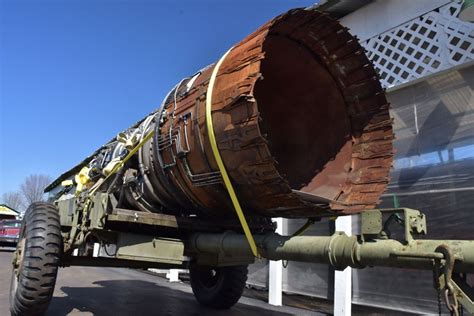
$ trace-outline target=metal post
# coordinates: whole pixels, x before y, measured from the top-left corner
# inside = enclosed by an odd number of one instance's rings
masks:
[[[98,243],[94,243],[93,250],[93,257],[98,257],[100,253],[100,244]]]
[[[169,281],[170,282],[179,282],[179,269],[170,269],[168,273],[167,272],[166,277]]]
[[[342,271],[335,270],[334,289],[334,316],[351,316],[352,289],[352,270],[349,266]],[[352,235],[352,216],[345,216],[343,217],[338,217],[335,223],[336,227],[336,231],[341,231],[348,235],[348,236]]]
[[[268,303],[272,305],[278,306],[282,306],[282,287],[283,269],[281,260],[275,261],[270,259],[269,264],[269,294]],[[283,233],[283,218],[277,218],[273,220],[277,225],[276,233],[281,234]]]

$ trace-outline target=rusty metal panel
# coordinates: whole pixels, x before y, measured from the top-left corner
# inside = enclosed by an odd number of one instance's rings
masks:
[[[214,65],[205,68],[189,78],[185,78],[171,90],[160,108],[121,134],[130,143],[154,130],[154,137],[141,147],[135,159],[131,159],[117,175],[112,186],[102,186],[116,195],[120,207],[176,215],[195,215],[211,218],[233,218],[234,214],[227,192],[222,183],[210,144],[205,117],[206,98],[212,99],[212,118],[218,148],[247,217],[318,217],[336,214],[348,214],[374,207],[387,186],[393,153],[392,147],[393,133],[388,104],[376,73],[357,40],[340,24],[324,13],[296,8],[268,22],[233,47],[218,69],[211,97],[206,95]],[[100,149],[81,166],[88,165],[89,179],[104,178],[106,165],[123,156],[126,149],[122,139],[116,138]]]
[[[387,102],[374,70],[357,41],[346,29],[326,15],[315,11],[293,10],[267,23],[235,46],[221,65],[214,88],[212,112],[218,146],[226,166],[245,207],[261,215],[291,217],[310,217],[336,212],[350,213],[375,206],[388,181],[388,175],[392,160],[392,131]],[[197,78],[191,91],[176,102],[176,106],[168,105],[166,117],[181,117],[189,113],[192,120],[186,128],[184,121],[176,123],[171,118],[159,129],[160,133],[170,129],[170,124],[175,124],[183,130],[188,128],[189,148],[186,160],[193,173],[211,173],[217,170],[207,136],[204,111],[205,94],[213,67],[209,67]],[[218,214],[230,209],[227,196],[222,186],[191,186],[182,163],[178,161],[169,171],[173,184],[182,188],[190,201],[208,214]],[[330,201],[329,205],[309,203],[292,190],[299,190]],[[177,154],[176,147],[171,146],[163,152],[164,162],[171,163]]]

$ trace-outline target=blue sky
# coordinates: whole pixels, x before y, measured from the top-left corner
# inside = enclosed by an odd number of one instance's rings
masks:
[[[0,193],[15,190],[27,175],[35,173],[47,174],[54,178],[76,164],[109,139],[157,107],[166,93],[176,82],[218,59],[228,48],[271,18],[292,8],[312,5],[315,1],[186,1],[42,1],[0,0]]]

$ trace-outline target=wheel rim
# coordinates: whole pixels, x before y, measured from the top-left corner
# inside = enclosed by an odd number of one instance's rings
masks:
[[[19,278],[23,263],[25,244],[25,239],[23,236],[20,241],[18,243],[17,248],[15,251],[15,253],[12,264],[12,270],[10,286],[10,306],[13,306],[12,302],[15,296],[18,286]]]
[[[10,285],[10,306],[13,306],[12,301],[16,293],[18,286],[18,277],[16,274],[15,270],[13,270],[12,273]]]
[[[23,263],[25,248],[26,239],[23,236],[18,243],[18,245],[16,250],[16,254],[13,263],[13,270],[17,277],[19,277],[20,271],[22,267]]]

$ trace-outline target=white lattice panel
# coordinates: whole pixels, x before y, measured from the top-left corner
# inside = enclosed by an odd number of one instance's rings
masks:
[[[373,62],[380,76],[382,85],[387,88],[396,86],[470,61],[474,60],[474,23],[460,21],[457,17],[461,6],[461,2],[452,2],[448,4],[369,39],[361,44],[367,49],[367,55]]]

